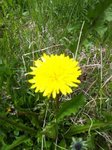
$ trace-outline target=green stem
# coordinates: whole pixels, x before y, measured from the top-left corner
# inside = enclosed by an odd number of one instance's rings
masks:
[[[58,111],[59,107],[59,98],[56,98],[56,113]]]
[[[59,105],[60,101],[59,103],[60,94],[58,94],[55,100],[56,102],[56,112],[57,112],[59,108]]]

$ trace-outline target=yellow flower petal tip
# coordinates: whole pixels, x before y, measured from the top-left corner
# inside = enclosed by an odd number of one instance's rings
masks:
[[[50,96],[54,98],[55,99],[58,94],[61,93],[64,95],[66,95],[72,93],[72,87],[78,87],[78,85],[80,82],[81,81],[77,78],[81,75],[81,70],[79,66],[78,67],[78,62],[72,58],[68,57],[70,56],[65,56],[64,54],[58,55],[53,55],[55,54],[49,55],[48,55],[44,53],[42,57],[34,62],[35,66],[30,68],[33,70],[29,73],[29,74],[33,76],[28,82],[29,82],[32,84],[31,88],[35,88],[35,92],[43,92],[43,96],[47,96],[49,98]]]

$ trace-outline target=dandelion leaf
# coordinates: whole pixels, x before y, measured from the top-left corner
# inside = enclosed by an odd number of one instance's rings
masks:
[[[72,114],[72,113],[75,114],[78,112],[79,108],[81,108],[84,104],[85,100],[84,95],[80,94],[80,95],[74,97],[70,100],[67,101],[63,103],[59,111],[56,116],[57,123],[61,121],[65,116],[68,116]]]

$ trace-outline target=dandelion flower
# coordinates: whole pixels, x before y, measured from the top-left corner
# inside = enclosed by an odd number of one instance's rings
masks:
[[[51,96],[55,99],[57,94],[61,93],[61,94],[65,95],[69,94],[73,92],[73,87],[78,87],[78,83],[80,83],[80,80],[77,78],[81,75],[81,71],[77,61],[72,58],[68,57],[70,56],[65,56],[64,54],[58,55],[51,55],[43,54],[43,56],[39,59],[34,62],[34,67],[30,67],[32,71],[28,74],[33,75],[33,78],[29,80],[29,84],[30,82],[32,84],[31,88],[36,90],[34,91],[37,92],[42,92],[44,97],[45,96],[49,97]]]

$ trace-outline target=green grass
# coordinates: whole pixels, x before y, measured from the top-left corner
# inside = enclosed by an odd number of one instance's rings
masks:
[[[82,141],[86,141],[88,150],[94,150],[98,149],[111,150],[112,142],[112,99],[112,52],[111,48],[112,44],[112,14],[111,16],[112,8],[111,1],[107,0],[107,2],[98,0],[91,1],[81,0],[64,0],[18,0],[1,0],[0,3],[0,149],[5,150],[10,150],[12,149],[19,150],[23,149],[28,150],[60,150],[65,149],[69,150],[72,142],[72,136],[76,139],[82,138]],[[71,56],[77,54],[77,59],[79,62],[83,72],[79,88],[74,91],[73,94],[65,98],[63,96],[63,105],[66,106],[66,99],[77,99],[76,95],[82,94],[85,98],[80,98],[79,103],[76,107],[79,108],[77,112],[70,114],[74,111],[71,105],[65,111],[71,110],[65,115],[64,111],[59,111],[61,116],[63,116],[61,122],[55,123],[54,103],[51,101],[48,102],[40,93],[36,94],[30,88],[30,86],[27,81],[29,78],[27,75],[34,60],[40,57],[43,52],[50,53],[66,53]],[[86,99],[83,105],[83,99]],[[63,110],[63,109],[60,104],[60,109]],[[100,11],[101,15],[98,18]]]

